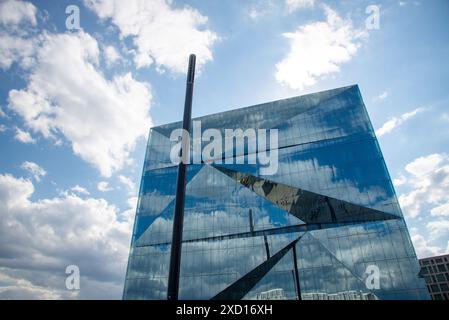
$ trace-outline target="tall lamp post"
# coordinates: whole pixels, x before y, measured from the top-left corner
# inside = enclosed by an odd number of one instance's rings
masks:
[[[181,255],[183,226],[185,197],[187,163],[189,155],[189,139],[183,135],[190,134],[190,130],[193,92],[195,73],[196,56],[191,54],[189,58],[189,62],[187,78],[184,110],[183,123],[183,132],[182,143],[180,153],[181,158],[178,166],[177,181],[173,228],[168,282],[167,299],[174,301],[178,300]]]

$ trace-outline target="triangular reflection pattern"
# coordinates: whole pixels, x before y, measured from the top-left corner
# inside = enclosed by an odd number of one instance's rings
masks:
[[[300,239],[300,237],[290,243],[268,259],[254,269],[252,270],[222,291],[213,297],[211,300],[239,300],[243,299],[260,280],[283,258],[296,244]]]
[[[360,223],[383,220],[398,219],[396,216],[373,209],[364,207],[326,196],[275,182],[214,165],[214,167],[257,194],[265,198],[281,208],[305,222],[306,225],[324,225],[323,228],[330,228],[345,224]],[[231,300],[244,298],[281,260],[298,242],[302,236],[300,236],[255,268],[213,297],[212,300]]]
[[[397,219],[396,216],[373,209],[353,204],[348,202],[312,192],[253,176],[245,173],[239,172],[215,165],[217,169],[234,179],[244,186],[278,206],[308,224],[349,223],[354,223],[358,222],[363,223],[374,221]]]

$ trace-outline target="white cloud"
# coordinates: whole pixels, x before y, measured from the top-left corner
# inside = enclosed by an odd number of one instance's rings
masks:
[[[35,139],[33,139],[29,132],[24,131],[19,128],[16,128],[16,133],[14,137],[17,140],[23,143],[29,144],[33,144],[36,143]]]
[[[248,13],[248,16],[253,20],[255,20],[264,14],[265,13],[260,10],[254,7],[250,8],[250,9]]]
[[[60,272],[56,272],[51,274],[44,270],[20,270],[0,267],[0,300],[45,300],[68,299],[74,299],[78,297],[79,293],[78,291],[68,291],[61,284],[61,279]],[[28,278],[33,279],[33,281],[26,280]]]
[[[422,177],[427,175],[435,171],[441,163],[445,160],[446,156],[441,154],[433,154],[428,156],[415,159],[414,161],[406,165],[405,170],[409,173],[416,177]]]
[[[421,235],[420,234],[416,234],[411,237],[414,247],[419,258],[422,258],[434,256],[442,254],[442,250],[438,246],[434,246],[430,245],[426,239]]]
[[[271,0],[260,0],[262,1],[257,1],[253,3],[252,4],[247,11],[247,13],[248,17],[252,20],[257,20],[263,16],[264,16],[273,10],[275,10],[275,5],[276,7],[275,1]]]
[[[413,117],[422,112],[425,111],[425,108],[418,108],[410,112],[404,114],[398,117],[395,117],[386,122],[382,127],[377,130],[376,131],[376,136],[381,137],[391,132],[396,128],[400,126]]]
[[[113,188],[109,186],[108,182],[104,181],[102,181],[97,184],[97,189],[102,192],[107,192],[113,190]]]
[[[33,4],[24,1],[8,0],[6,1],[0,1],[0,28],[0,69],[7,70],[16,62],[23,68],[28,68],[34,63],[33,56],[37,43],[33,37],[26,37],[29,33],[28,26],[36,27],[36,17],[37,9]]]
[[[72,291],[73,292],[66,291],[66,293],[62,292],[59,290],[52,290],[42,286],[34,284],[26,279],[21,278],[17,278],[11,275],[10,276],[11,270],[4,268],[0,268],[0,300],[19,300],[23,299],[30,300],[59,300],[65,298],[69,298],[70,294],[72,298],[76,297],[76,293]]]
[[[403,187],[408,187],[410,191],[400,195],[399,201],[406,216],[410,218],[415,218],[422,214],[426,209],[431,211],[433,215],[441,215],[449,202],[449,195],[446,190],[449,190],[449,157],[444,154],[434,154],[427,156],[418,158],[405,167],[407,173],[406,182]]]
[[[0,108],[0,117],[6,117],[6,115],[1,107]]]
[[[431,210],[431,215],[434,216],[445,216],[449,217],[449,202],[447,203],[445,203],[432,209]]]
[[[45,137],[58,141],[58,134],[64,135],[71,143],[74,153],[97,168],[103,176],[109,176],[124,165],[135,145],[137,139],[145,136],[151,124],[149,113],[152,96],[147,85],[137,81],[129,74],[114,76],[112,80],[106,79],[98,69],[100,55],[97,41],[88,34],[81,31],[77,33],[56,34],[42,34],[41,44],[36,57],[36,64],[32,69],[26,89],[12,90],[9,94],[9,107],[21,116],[29,128]]]
[[[74,194],[66,194],[56,198],[33,201],[29,199],[34,193],[33,183],[29,180],[14,177],[8,174],[0,174],[0,266],[0,298],[26,298],[31,294],[37,298],[70,298],[69,293],[64,287],[66,266],[74,264],[80,268],[81,278],[81,290],[76,293],[77,298],[120,298],[122,290],[132,226],[132,218],[135,208],[122,212],[102,199],[89,198],[83,199]]]
[[[449,220],[439,220],[435,221],[432,221],[428,223],[427,222],[426,228],[429,230],[431,239],[437,239],[442,236],[448,235],[449,233]]]
[[[136,193],[136,186],[135,182],[128,177],[121,175],[119,175],[118,178],[121,183],[125,186],[127,190],[130,195],[135,195]]]
[[[291,13],[299,9],[306,8],[310,8],[314,6],[315,4],[315,0],[285,0],[285,5],[287,9],[288,12]]]
[[[40,181],[42,177],[46,176],[47,172],[41,167],[37,164],[33,162],[27,161],[26,161],[22,163],[21,167],[22,169],[27,171],[33,175],[34,179],[38,182]]]
[[[35,53],[37,42],[33,39],[27,39],[17,36],[13,36],[0,32],[0,69],[7,70],[11,67],[13,63],[17,63],[23,68],[29,68],[34,62],[33,54]]]
[[[4,132],[8,129],[7,128],[4,124],[0,124],[0,133],[3,132]]]
[[[407,178],[403,175],[402,174],[397,178],[393,179],[393,184],[397,187],[401,186],[407,183]]]
[[[377,98],[379,100],[386,100],[384,99],[388,98],[389,95],[387,91],[385,91],[381,93]]]
[[[206,27],[208,18],[192,7],[174,8],[171,1],[161,0],[130,0],[126,1],[118,0],[84,0],[85,5],[92,10],[102,19],[109,19],[119,30],[122,37],[130,37],[137,50],[133,60],[138,68],[150,66],[153,62],[160,71],[161,66],[174,72],[185,73],[187,68],[188,56],[194,52],[197,56],[197,63],[199,70],[208,61],[212,61],[213,57],[211,48],[218,39],[217,35]]]
[[[122,59],[121,55],[118,52],[115,47],[111,46],[106,46],[103,51],[103,52],[107,66],[111,66],[114,64],[118,61]]]
[[[34,26],[37,24],[36,17],[37,9],[32,3],[25,1],[8,0],[4,0],[0,2],[0,24],[7,25],[16,25],[28,22]]]
[[[78,194],[83,195],[90,195],[89,191],[85,188],[78,185],[75,185],[77,186],[71,188],[71,192],[72,191]]]
[[[299,27],[296,31],[284,34],[282,35],[290,41],[290,50],[285,58],[276,64],[276,72],[275,76],[277,81],[288,86],[293,89],[303,89],[304,87],[313,85],[321,78],[327,75],[340,72],[340,64],[348,62],[356,53],[361,44],[359,40],[366,36],[366,32],[354,28],[351,20],[344,20],[333,10],[325,6],[325,13],[327,18],[325,22],[316,22]]]

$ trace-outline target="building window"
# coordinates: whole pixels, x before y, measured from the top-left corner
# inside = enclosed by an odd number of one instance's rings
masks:
[[[422,260],[422,265],[426,266],[429,265],[429,261],[428,260],[424,260],[423,262]]]
[[[438,265],[438,270],[441,272],[445,272],[446,270],[446,268],[444,264],[440,264],[442,265]]]
[[[433,282],[431,276],[426,276],[424,277],[426,282],[427,283],[432,283]]]
[[[443,300],[443,298],[441,294],[438,294],[434,295],[434,300]]]
[[[448,284],[444,283],[442,284],[440,284],[441,291],[449,291],[449,289]]]
[[[445,282],[446,280],[444,274],[437,274],[436,277],[437,281],[440,282]]]
[[[435,260],[437,264],[438,263],[442,263],[444,261],[440,258],[439,258]]]
[[[431,292],[435,293],[436,292],[440,292],[438,285],[434,284],[435,285],[431,285]]]

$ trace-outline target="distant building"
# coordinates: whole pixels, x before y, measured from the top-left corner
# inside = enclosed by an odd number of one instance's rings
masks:
[[[287,297],[286,297],[283,289],[281,288],[277,289],[274,289],[267,291],[259,293],[256,295],[256,299],[254,300],[287,300]]]
[[[427,285],[428,290],[433,300],[449,300],[449,255],[444,255],[440,256],[432,257],[421,259],[419,260],[421,268],[421,275],[425,278]]]
[[[379,300],[374,294],[370,292],[354,291],[346,291],[344,292],[340,292],[332,294],[322,293],[310,293],[302,294],[302,299],[305,300]]]

